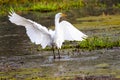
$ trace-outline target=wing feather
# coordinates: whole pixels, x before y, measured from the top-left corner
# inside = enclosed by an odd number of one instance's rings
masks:
[[[26,32],[31,41],[32,42],[36,44],[41,44],[42,48],[44,48],[48,45],[50,45],[51,41],[52,40],[48,30],[47,28],[31,20],[27,19],[25,19],[25,18],[20,16],[14,12],[12,12],[11,14],[10,12],[9,19],[12,23],[13,23],[17,25],[25,26],[26,30]]]
[[[75,41],[73,40],[77,41],[81,41],[85,39],[86,37],[87,39],[87,35],[86,35],[73,26],[72,24],[66,21],[62,21],[61,23],[60,21],[60,29],[62,29],[64,34],[63,33],[64,37],[64,40]]]

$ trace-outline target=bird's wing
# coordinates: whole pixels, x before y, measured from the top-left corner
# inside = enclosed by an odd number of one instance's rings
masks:
[[[51,36],[53,40],[55,34],[55,30],[49,29],[49,33]]]
[[[62,31],[63,29],[64,40],[75,41],[73,40],[77,41],[81,41],[85,39],[86,37],[87,39],[87,35],[86,35],[77,29],[70,23],[66,21],[62,21],[61,23],[60,21],[60,26],[59,26]]]
[[[25,18],[20,16],[14,12],[11,12],[9,16],[9,20],[13,23],[17,25],[25,26],[26,30],[26,32],[31,41],[32,42],[36,44],[41,44],[42,48],[44,48],[48,45],[50,45],[51,41],[52,40],[48,30],[47,28],[31,20],[27,19],[25,19]]]

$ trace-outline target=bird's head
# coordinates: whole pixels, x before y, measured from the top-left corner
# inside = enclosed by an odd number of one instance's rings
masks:
[[[59,18],[67,16],[66,14],[61,13],[57,13],[55,16],[55,18]]]

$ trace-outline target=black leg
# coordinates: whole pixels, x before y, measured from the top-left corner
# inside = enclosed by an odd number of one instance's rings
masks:
[[[60,59],[61,58],[60,55],[60,49],[58,49],[58,58]]]
[[[53,54],[53,58],[56,59],[54,47],[54,45],[52,45]]]

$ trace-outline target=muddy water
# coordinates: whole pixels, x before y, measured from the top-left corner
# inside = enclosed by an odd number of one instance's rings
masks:
[[[0,31],[0,78],[7,79],[15,78],[18,79],[24,79],[28,78],[32,79],[38,77],[66,77],[85,76],[93,75],[98,76],[109,76],[116,77],[120,78],[120,48],[118,47],[116,47],[112,49],[104,49],[89,51],[85,50],[87,51],[81,50],[82,49],[76,51],[75,49],[68,49],[64,50],[64,49],[61,50],[61,54],[62,58],[60,59],[56,59],[54,60],[52,55],[52,51],[45,51],[43,50],[37,51],[38,46],[35,45],[31,43],[25,32],[25,28],[21,26],[17,26],[13,24],[6,20],[8,19],[1,18]],[[93,30],[82,30],[88,35],[104,35],[105,33],[105,31],[99,30],[97,28],[96,32],[95,29]],[[51,23],[50,20],[53,19],[53,16],[49,18],[47,16],[49,26],[54,24],[49,24]],[[110,37],[112,34],[115,38],[114,34],[111,33]],[[114,28],[111,29],[116,32]],[[46,26],[46,23],[42,23],[45,24]],[[119,35],[118,33],[117,38]],[[97,32],[100,31],[100,33]]]
[[[12,55],[22,53],[26,51],[25,49],[30,45],[26,43],[28,43],[27,40],[28,40],[26,35],[22,34],[24,33],[24,28],[17,27],[1,26],[0,33],[1,33],[0,36],[0,55],[4,55],[2,56],[6,55],[10,55],[8,56]],[[20,31],[18,30],[21,29]]]

